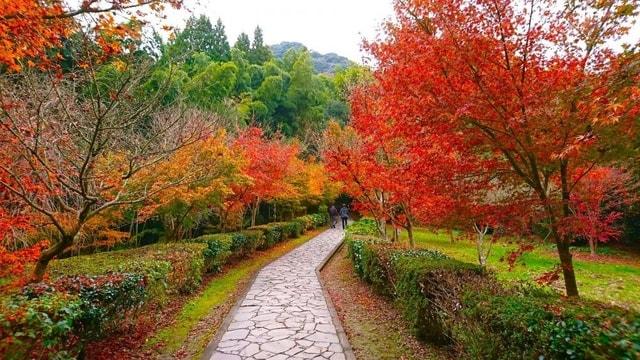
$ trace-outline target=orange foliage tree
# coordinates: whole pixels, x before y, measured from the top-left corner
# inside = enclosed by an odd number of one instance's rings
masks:
[[[0,186],[23,206],[30,208],[44,222],[54,230],[49,247],[41,252],[34,271],[34,280],[40,280],[44,275],[48,262],[78,241],[82,236],[88,222],[111,208],[144,202],[148,198],[166,189],[193,180],[192,174],[187,171],[177,174],[172,178],[155,178],[150,182],[140,182],[144,174],[168,159],[177,150],[201,140],[208,132],[207,121],[197,114],[177,109],[162,110],[158,108],[160,96],[141,98],[137,96],[137,89],[148,72],[149,65],[128,63],[120,59],[124,67],[107,65],[99,70],[108,73],[108,82],[97,69],[89,68],[62,75],[28,71],[2,78],[2,86],[0,131],[5,139],[0,164]]]
[[[97,41],[105,51],[113,54],[121,50],[117,39],[128,36],[135,36],[140,29],[136,27],[126,26],[115,21],[116,18],[126,18],[129,22],[138,23],[149,13],[160,16],[167,5],[176,8],[182,7],[182,0],[85,0],[77,2],[58,0],[17,0],[15,1],[1,1],[0,6],[0,64],[6,66],[13,71],[20,71],[26,61],[30,65],[48,66],[52,64],[47,53],[51,48],[61,47],[64,40],[80,27],[78,18],[82,16],[91,17],[83,22],[90,24]]]
[[[189,235],[189,232],[206,218],[212,208],[222,207],[227,198],[233,195],[232,187],[246,182],[246,176],[242,174],[240,170],[245,164],[244,158],[229,146],[231,141],[224,130],[219,130],[202,140],[184,147],[176,152],[161,166],[155,168],[146,175],[155,180],[164,178],[167,182],[186,171],[190,171],[194,180],[166,190],[154,196],[142,210],[142,218],[151,215],[161,215],[170,240],[180,240]]]
[[[297,191],[291,180],[300,168],[299,157],[300,149],[296,143],[288,143],[280,138],[267,139],[260,128],[250,127],[239,134],[233,145],[246,160],[246,164],[242,168],[243,173],[249,178],[249,183],[233,185],[234,197],[230,199],[229,206],[239,206],[248,207],[251,211],[251,226],[256,225],[256,217],[261,202],[272,200],[283,197],[291,197],[296,195]]]

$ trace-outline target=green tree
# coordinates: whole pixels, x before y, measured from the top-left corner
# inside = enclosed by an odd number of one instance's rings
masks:
[[[230,57],[230,48],[222,21],[219,18],[214,28],[208,17],[202,15],[197,18],[192,16],[188,19],[184,30],[178,33],[175,39],[168,48],[168,55],[172,57],[189,55],[195,52],[202,52],[215,61],[227,61]]]
[[[246,54],[242,52],[236,48],[231,48],[231,61],[235,64],[238,69],[236,81],[236,86],[233,93],[235,95],[239,95],[251,92],[251,77],[249,73],[248,69],[250,65],[248,60],[246,58]]]
[[[213,29],[213,47],[211,56],[214,60],[219,61],[228,61],[230,58],[230,46],[225,31],[225,27],[222,22],[220,18],[218,18],[217,22]]]
[[[272,53],[269,47],[264,44],[264,41],[262,29],[258,26],[257,26],[254,32],[254,37],[249,54],[249,59],[252,64],[263,64],[272,58]]]
[[[246,33],[242,32],[238,37],[235,44],[234,43],[234,48],[248,55],[251,49],[251,42],[249,37]]]
[[[325,105],[328,101],[329,95],[324,83],[314,72],[313,62],[309,53],[306,49],[297,52],[295,60],[292,64],[290,73],[291,79],[291,83],[287,91],[287,100],[294,109],[294,113],[287,124],[286,133],[293,134],[300,133],[306,129],[317,128],[322,125],[324,119]]]
[[[214,109],[222,103],[223,99],[231,95],[236,85],[238,69],[236,65],[232,62],[218,63],[212,62],[201,72],[195,75],[186,86],[186,93],[188,101],[203,109]]]

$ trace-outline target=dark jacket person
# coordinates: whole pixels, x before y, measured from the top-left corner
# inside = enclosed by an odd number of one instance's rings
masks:
[[[339,214],[338,210],[335,205],[332,205],[329,209],[329,215],[331,219],[331,228],[336,228],[337,223]]]
[[[349,216],[349,211],[345,204],[343,204],[341,209],[340,210],[340,215],[342,222],[342,228],[345,229],[346,229]]]

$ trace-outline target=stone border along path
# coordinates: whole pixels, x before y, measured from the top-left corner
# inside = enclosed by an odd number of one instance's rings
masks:
[[[325,359],[332,360],[355,359],[332,305],[317,276],[317,272],[337,249],[344,239],[344,231],[337,229],[329,229],[265,267],[260,271],[246,295],[236,306],[222,328],[225,332],[218,336],[209,346],[202,359],[211,360],[296,359]]]

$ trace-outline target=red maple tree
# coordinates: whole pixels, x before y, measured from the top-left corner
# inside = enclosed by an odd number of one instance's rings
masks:
[[[637,2],[621,1],[558,4],[552,1],[515,2],[508,0],[483,0],[472,2],[456,0],[399,0],[395,2],[396,20],[387,24],[384,40],[366,45],[378,62],[375,88],[366,91],[380,94],[384,103],[368,111],[374,114],[381,108],[385,116],[376,118],[369,123],[405,141],[431,146],[430,141],[444,144],[438,153],[431,153],[432,158],[472,155],[479,175],[467,181],[491,186],[490,178],[525,196],[531,214],[542,208],[557,246],[568,296],[577,296],[578,292],[569,246],[574,238],[562,231],[563,219],[572,216],[570,207],[571,195],[583,178],[574,174],[607,161],[606,156],[619,140],[630,135],[640,110],[638,53],[618,54],[608,45],[626,33],[635,13]],[[492,166],[486,169],[485,162],[476,159],[489,160]],[[464,172],[458,173],[457,181],[465,178]]]
[[[120,44],[118,40],[128,36],[134,36],[139,32],[140,28],[131,24],[139,23],[149,13],[161,15],[166,5],[181,8],[183,0],[84,0],[80,2],[72,2],[60,0],[39,1],[35,0],[0,1],[0,65],[4,65],[13,71],[20,71],[25,64],[31,66],[48,66],[52,64],[47,53],[51,48],[61,47],[64,40],[73,32],[79,29],[81,23],[89,24],[96,41],[104,51],[112,55],[120,51]],[[128,25],[115,21],[122,18],[127,19]],[[84,21],[77,21],[82,16],[91,18]]]
[[[234,194],[228,200],[229,208],[239,208],[249,207],[251,211],[251,226],[256,225],[256,218],[261,202],[275,199],[279,197],[289,196],[296,192],[290,181],[297,169],[295,164],[301,149],[294,143],[288,143],[283,139],[277,136],[272,139],[268,139],[260,128],[250,127],[240,132],[233,145],[238,152],[243,155],[247,162],[241,172],[248,177],[249,181],[232,185]]]

